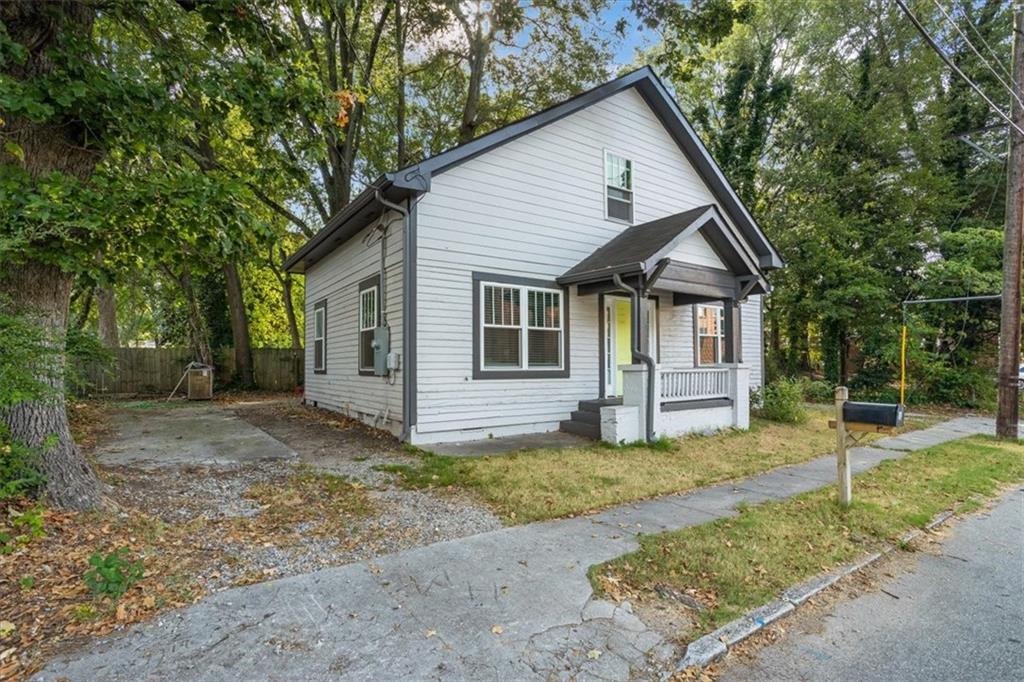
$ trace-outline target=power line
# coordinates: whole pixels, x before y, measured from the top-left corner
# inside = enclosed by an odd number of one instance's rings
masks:
[[[994,61],[1000,68],[1014,86],[1018,88],[1020,84],[1015,81],[1006,65],[1002,63],[999,57],[985,39],[981,33],[971,20],[965,10],[962,10],[969,26],[992,57]]]
[[[943,61],[949,67],[958,75],[973,89],[980,95],[994,112],[1020,134],[1024,136],[1024,129],[1019,126],[991,100],[977,84],[972,80],[954,63],[947,56],[907,6],[903,0],[894,0],[929,45]]]
[[[1024,107],[1024,100],[1014,91],[1012,87],[1005,82],[999,74],[983,56],[959,26],[955,19],[941,5],[938,0],[932,0],[935,5],[981,62],[995,77],[1002,86],[1007,89],[1011,96]]]

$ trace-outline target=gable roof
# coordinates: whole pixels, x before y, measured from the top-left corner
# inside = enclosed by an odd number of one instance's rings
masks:
[[[285,262],[284,268],[292,272],[303,272],[306,265],[314,263],[365,227],[384,209],[379,197],[395,202],[429,191],[432,176],[576,112],[590,105],[634,87],[651,108],[706,184],[719,204],[755,251],[759,268],[764,270],[782,267],[783,261],[742,202],[664,85],[648,65],[546,109],[419,162],[381,176],[325,224],[324,228]]]
[[[560,284],[568,284],[607,279],[613,274],[650,274],[684,240],[702,230],[711,247],[735,275],[760,275],[760,269],[752,255],[713,205],[705,205],[683,212],[627,228],[593,252],[557,279]]]

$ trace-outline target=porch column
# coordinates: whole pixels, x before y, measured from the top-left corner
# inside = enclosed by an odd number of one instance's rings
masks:
[[[734,299],[723,300],[724,344],[722,352],[722,361],[726,364],[737,364],[742,362],[742,341],[739,300]]]

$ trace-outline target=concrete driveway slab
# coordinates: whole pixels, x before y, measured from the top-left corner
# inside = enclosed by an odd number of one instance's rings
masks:
[[[216,404],[200,403],[171,403],[166,407],[129,408],[116,411],[112,418],[112,427],[116,434],[113,439],[97,449],[96,456],[102,464],[124,465],[147,469],[188,465],[231,466],[270,460],[297,460],[296,453],[279,441]]]

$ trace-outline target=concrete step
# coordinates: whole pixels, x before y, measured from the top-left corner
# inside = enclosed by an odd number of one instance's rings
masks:
[[[578,405],[579,411],[599,413],[601,407],[612,405],[621,405],[622,403],[621,398],[605,398],[603,399],[595,399],[579,401]]]
[[[596,440],[600,440],[600,429],[599,425],[569,420],[564,420],[560,422],[560,430],[564,432],[571,433]]]
[[[579,410],[571,412],[571,420],[589,424],[600,425],[600,413],[596,411],[580,411]]]

